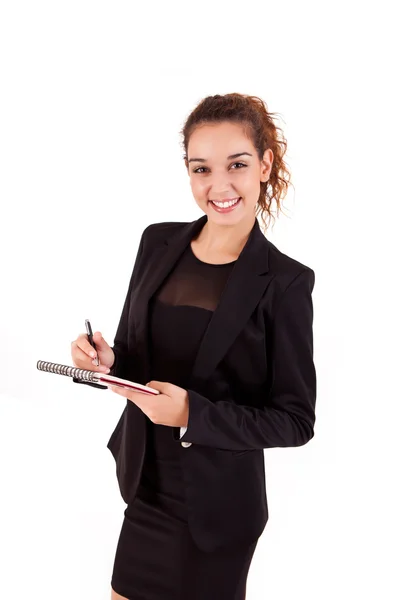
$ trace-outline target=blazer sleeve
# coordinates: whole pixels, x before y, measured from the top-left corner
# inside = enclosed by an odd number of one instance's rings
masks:
[[[144,239],[145,233],[150,226],[148,226],[142,233],[135,261],[123,307],[112,348],[115,356],[114,362],[108,374],[122,378],[126,378],[127,373],[128,351],[128,321],[131,293],[136,280],[137,271],[143,254]],[[74,383],[79,383],[107,390],[107,386],[105,386],[84,381],[77,378],[73,378]]]
[[[315,281],[315,272],[308,268],[297,274],[284,291],[272,322],[271,333],[269,338],[272,345],[270,354],[272,361],[272,382],[264,406],[260,408],[237,404],[233,401],[225,400],[213,402],[191,389],[187,390],[189,398],[189,414],[187,430],[180,439],[207,446],[235,451],[279,447],[293,447],[303,445],[309,441],[314,435],[316,392],[316,374],[313,359],[313,305],[311,296]]]

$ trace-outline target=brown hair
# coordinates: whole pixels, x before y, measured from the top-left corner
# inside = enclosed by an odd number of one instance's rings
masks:
[[[260,192],[256,214],[256,218],[261,211],[261,217],[265,227],[264,233],[268,226],[271,217],[275,220],[271,210],[271,205],[274,199],[277,206],[277,214],[281,209],[281,202],[286,195],[290,179],[290,172],[283,159],[287,146],[287,142],[280,128],[276,126],[273,120],[275,113],[269,113],[265,102],[258,97],[234,93],[205,97],[189,115],[180,133],[183,137],[182,145],[185,153],[183,158],[187,160],[188,143],[191,135],[197,126],[206,123],[217,123],[227,121],[243,125],[245,133],[253,143],[260,161],[262,160],[265,150],[271,147],[274,157],[269,179],[265,182],[260,182]],[[265,218],[268,214],[268,222]]]

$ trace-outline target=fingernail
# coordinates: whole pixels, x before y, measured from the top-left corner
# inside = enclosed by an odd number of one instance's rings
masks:
[[[95,352],[90,352],[90,355],[93,359],[96,355]]]

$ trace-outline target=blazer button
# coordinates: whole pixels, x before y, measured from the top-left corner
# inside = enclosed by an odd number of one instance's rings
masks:
[[[193,443],[189,442],[182,441],[181,444],[184,448],[187,448],[191,446],[192,444]]]

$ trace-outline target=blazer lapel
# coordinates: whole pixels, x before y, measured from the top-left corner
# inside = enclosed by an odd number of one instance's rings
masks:
[[[222,295],[201,341],[193,367],[192,380],[208,378],[243,328],[258,304],[268,284],[273,276],[268,273],[268,243],[262,232],[256,219],[248,239],[233,268]],[[149,329],[148,316],[149,303],[153,295],[172,269],[191,241],[202,228],[208,219],[205,215],[195,221],[184,225],[175,234],[167,234],[164,240],[146,261],[145,271],[134,293],[134,317],[137,349],[143,363],[143,379],[147,381],[151,378],[149,360],[148,333]]]
[[[224,356],[251,316],[273,276],[268,273],[268,242],[261,231],[257,219],[244,247],[236,262],[200,344],[193,368],[192,375],[192,380],[201,379],[207,379]]]

